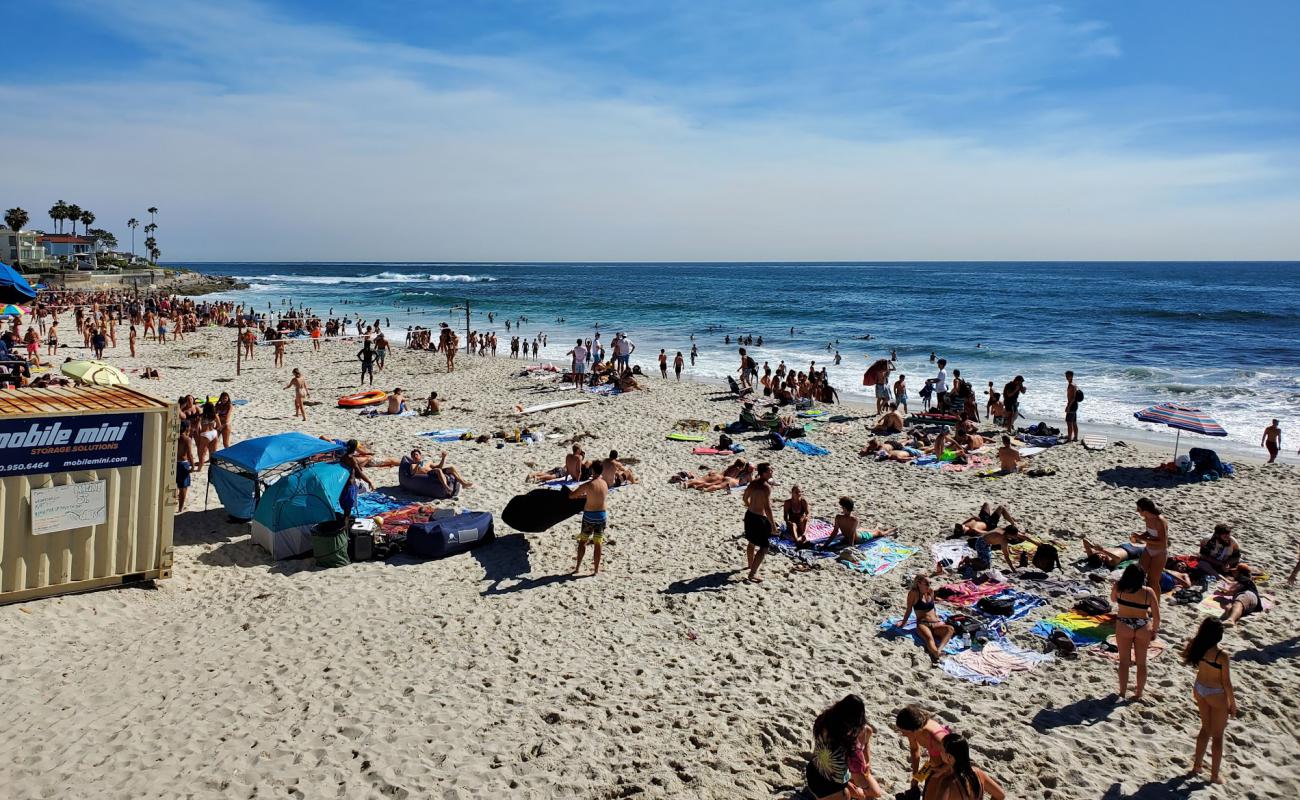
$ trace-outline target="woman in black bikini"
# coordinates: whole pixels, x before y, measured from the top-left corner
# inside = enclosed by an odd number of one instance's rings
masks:
[[[1223,736],[1228,717],[1237,715],[1237,706],[1229,670],[1230,655],[1218,646],[1223,636],[1224,626],[1217,618],[1206,618],[1202,623],[1196,634],[1183,650],[1183,663],[1197,669],[1194,687],[1194,697],[1201,719],[1191,773],[1200,775],[1207,744],[1212,746],[1211,783],[1222,784],[1220,769],[1223,752]]]
[[[905,613],[898,625],[899,629],[905,627],[908,619],[915,610],[916,617],[916,632],[923,642],[933,665],[938,665],[942,651],[954,634],[954,628],[942,622],[935,609],[935,596],[928,579],[925,575],[919,575],[914,579],[913,586],[907,596]]]
[[[1137,671],[1135,688],[1132,698],[1134,702],[1141,702],[1147,675],[1147,655],[1149,646],[1158,629],[1160,618],[1155,593],[1146,583],[1146,576],[1139,565],[1129,564],[1112,590],[1110,599],[1117,604],[1116,643],[1119,649],[1119,687],[1118,700],[1123,703],[1127,692],[1130,664],[1135,662]]]

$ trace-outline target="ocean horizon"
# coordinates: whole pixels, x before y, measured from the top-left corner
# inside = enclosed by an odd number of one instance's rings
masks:
[[[1029,420],[1062,417],[1065,370],[1072,369],[1085,395],[1080,421],[1132,429],[1152,427],[1133,420],[1133,412],[1155,402],[1174,401],[1198,407],[1220,420],[1235,445],[1257,446],[1262,429],[1273,417],[1293,418],[1300,409],[1300,261],[1190,262],[1183,261],[633,262],[512,262],[426,261],[186,262],[201,273],[230,275],[249,283],[249,289],[221,294],[266,313],[304,307],[323,317],[380,318],[390,330],[446,322],[464,328],[464,314],[449,309],[469,300],[472,330],[493,331],[508,345],[509,335],[549,336],[544,358],[560,359],[576,338],[624,331],[634,340],[642,367],[653,371],[659,348],[688,355],[693,342],[700,356],[689,377],[713,381],[735,371],[737,335],[763,336],[763,346],[750,348],[761,364],[827,367],[833,384],[846,400],[867,400],[860,376],[870,361],[896,352],[899,373],[907,375],[911,404],[917,406],[921,384],[935,373],[932,351],[974,384],[981,401],[989,380],[998,388],[1019,373],[1030,387],[1021,408]],[[507,333],[504,320],[528,319]]]

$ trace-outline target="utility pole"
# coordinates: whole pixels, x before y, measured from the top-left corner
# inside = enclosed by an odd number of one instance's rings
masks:
[[[237,334],[236,351],[237,349],[236,366],[236,375],[239,376],[241,374],[244,325],[244,320],[242,310],[238,318]]]
[[[466,299],[463,306],[456,306],[450,309],[452,312],[464,310],[466,321],[466,332],[465,343],[467,355],[471,353],[470,338],[470,301]]]

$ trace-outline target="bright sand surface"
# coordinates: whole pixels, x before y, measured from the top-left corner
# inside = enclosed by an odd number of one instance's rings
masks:
[[[571,580],[576,519],[543,534],[516,534],[498,523],[498,541],[472,553],[424,563],[366,563],[320,571],[309,560],[273,561],[205,493],[206,475],[197,473],[186,512],[177,517],[175,575],[152,590],[107,591],[0,608],[0,701],[8,734],[0,739],[0,797],[258,797],[787,798],[800,786],[815,714],[848,691],[863,695],[876,735],[872,765],[888,796],[907,787],[907,753],[891,723],[903,703],[918,702],[971,739],[976,762],[1003,782],[1012,797],[1098,798],[1182,796],[1295,798],[1300,791],[1296,594],[1282,584],[1295,556],[1300,473],[1292,466],[1242,465],[1235,479],[1176,485],[1151,477],[1157,456],[1132,447],[1055,447],[1033,459],[1057,475],[992,479],[858,459],[863,423],[847,434],[812,433],[832,454],[816,459],[739,436],[751,459],[775,464],[778,499],[799,483],[819,516],[830,516],[840,494],[854,496],[864,526],[898,527],[897,540],[923,549],[892,572],[870,579],[828,562],[806,573],[778,553],[768,556],[761,586],[742,582],[741,498],[683,490],[667,482],[674,471],[724,463],[663,438],[677,418],[735,420],[740,406],[703,385],[661,381],[649,360],[651,389],[527,418],[545,434],[580,435],[590,457],[614,448],[634,460],[642,483],[613,492],[603,574]],[[1269,569],[1278,606],[1227,633],[1241,716],[1228,724],[1225,791],[1183,782],[1197,726],[1190,671],[1170,653],[1152,662],[1146,705],[1114,705],[1114,664],[1092,656],[1053,662],[994,687],[962,682],[932,667],[911,641],[878,638],[880,620],[902,612],[904,578],[930,565],[926,548],[985,500],[1008,504],[1031,532],[1063,540],[1065,562],[1081,556],[1080,535],[1113,545],[1141,526],[1133,501],[1153,496],[1170,517],[1173,553],[1190,553],[1217,521],[1233,525],[1250,564]],[[285,369],[273,369],[268,347],[234,381],[229,332],[208,331],[117,364],[158,366],[164,379],[134,384],[160,396],[228,392],[251,403],[236,409],[236,439],[291,430],[369,441],[381,456],[439,449],[417,432],[457,426],[488,433],[517,426],[512,407],[560,399],[553,381],[516,377],[523,362],[459,357],[455,375],[444,375],[441,356],[395,350],[375,385],[422,399],[434,386],[445,403],[441,418],[365,418],[333,406],[337,397],[356,389],[355,343],[291,344]],[[566,447],[558,440],[535,445],[447,444],[450,460],[475,484],[455,505],[498,513],[532,469],[559,465]],[[304,368],[316,400],[305,424],[291,419],[291,393],[282,389],[293,366]],[[1166,605],[1165,637],[1180,647],[1200,620],[1193,607]],[[1013,626],[1013,640],[1037,649],[1024,621]],[[375,469],[380,489],[397,484],[396,469]],[[1069,608],[1061,597],[1030,620]]]

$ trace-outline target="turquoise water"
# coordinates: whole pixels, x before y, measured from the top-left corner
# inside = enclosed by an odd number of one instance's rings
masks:
[[[1086,395],[1081,420],[1133,426],[1132,411],[1155,402],[1176,401],[1200,407],[1218,418],[1238,443],[1258,444],[1261,429],[1276,415],[1287,425],[1300,412],[1300,263],[1190,263],[537,264],[429,263],[211,263],[197,266],[202,271],[240,276],[252,286],[229,296],[273,312],[300,305],[324,314],[386,318],[395,328],[449,321],[463,328],[464,316],[448,310],[468,299],[473,310],[472,327],[506,336],[503,319],[528,316],[523,335],[549,334],[548,358],[560,358],[578,334],[590,338],[598,323],[606,343],[617,329],[629,333],[644,368],[652,368],[659,348],[689,352],[692,334],[701,353],[694,377],[715,379],[735,369],[735,346],[723,345],[723,334],[764,336],[764,346],[753,351],[761,362],[828,366],[836,387],[845,395],[861,394],[861,374],[868,362],[894,350],[915,396],[924,378],[934,375],[929,355],[933,350],[979,387],[1023,374],[1030,388],[1021,406],[1030,417],[1060,418],[1065,369],[1073,369]],[[837,347],[843,360],[839,367],[829,366]]]

